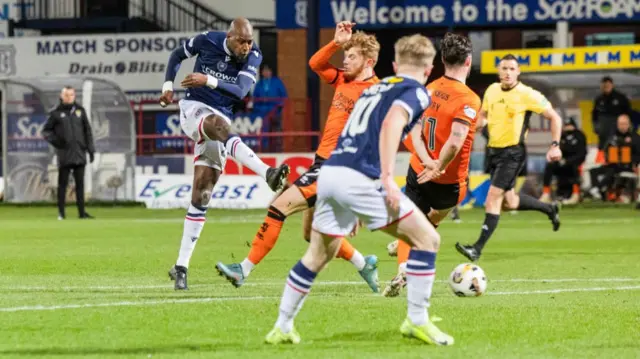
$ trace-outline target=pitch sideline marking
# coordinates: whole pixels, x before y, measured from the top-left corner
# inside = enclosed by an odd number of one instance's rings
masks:
[[[240,300],[257,300],[276,299],[280,296],[252,296],[250,297],[215,297],[201,298],[179,299],[156,300],[148,301],[128,301],[97,303],[73,304],[49,306],[38,305],[34,306],[8,307],[0,308],[0,312],[40,311],[50,311],[66,309],[74,309],[104,307],[141,306],[147,306],[167,304],[202,303]],[[602,287],[554,289],[531,291],[492,292],[488,292],[487,295],[518,295],[547,294],[581,292],[612,291],[619,291],[640,290],[640,286],[623,286],[610,288]],[[333,295],[327,296],[317,295],[312,298],[336,298]],[[378,295],[364,295],[367,296],[380,296]]]

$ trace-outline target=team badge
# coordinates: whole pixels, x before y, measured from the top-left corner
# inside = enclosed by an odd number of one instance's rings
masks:
[[[81,117],[82,112],[80,111],[82,110],[77,110],[76,109],[75,114],[77,117]]]
[[[226,62],[220,61],[217,63],[217,67],[218,71],[223,72],[227,70],[228,64]]]
[[[463,109],[464,114],[468,117],[473,119],[474,118],[476,117],[477,113],[475,110],[467,105],[465,105],[465,107]]]

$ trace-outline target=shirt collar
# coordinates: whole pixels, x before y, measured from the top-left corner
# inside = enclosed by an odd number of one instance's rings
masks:
[[[399,73],[397,74],[396,75],[396,76],[406,78],[408,79],[412,79],[418,82],[419,82],[415,77],[405,74]]]
[[[225,38],[223,42],[223,46],[224,50],[227,55],[232,56],[232,54],[227,45],[227,38]]]

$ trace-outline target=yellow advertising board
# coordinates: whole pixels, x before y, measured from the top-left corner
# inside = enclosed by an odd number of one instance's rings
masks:
[[[599,46],[563,48],[525,49],[501,50],[483,51],[481,61],[481,72],[487,74],[497,73],[497,66],[501,58],[508,54],[512,54],[517,58],[520,65],[521,72],[556,72],[636,68],[640,68],[640,44],[635,45]]]

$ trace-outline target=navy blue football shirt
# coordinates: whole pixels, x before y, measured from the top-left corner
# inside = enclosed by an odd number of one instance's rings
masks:
[[[218,86],[214,89],[206,86],[197,88],[189,88],[186,93],[187,99],[201,102],[218,110],[230,117],[232,116],[232,108],[235,103],[243,99],[256,81],[257,72],[262,61],[262,54],[255,42],[247,58],[241,60],[235,57],[227,45],[226,32],[209,31],[195,36],[173,51],[169,60],[165,81],[174,81],[180,67],[181,62],[187,58],[197,56],[193,71],[215,77],[218,81]]]
[[[388,112],[393,105],[400,105],[409,113],[409,123],[403,128],[403,139],[410,131],[430,103],[430,97],[423,84],[412,78],[402,76],[386,77],[381,82],[366,89],[355,104],[352,112],[343,130],[335,150],[325,164],[331,166],[345,166],[356,170],[373,179],[378,179],[381,173],[380,164],[379,143],[382,124]]]

